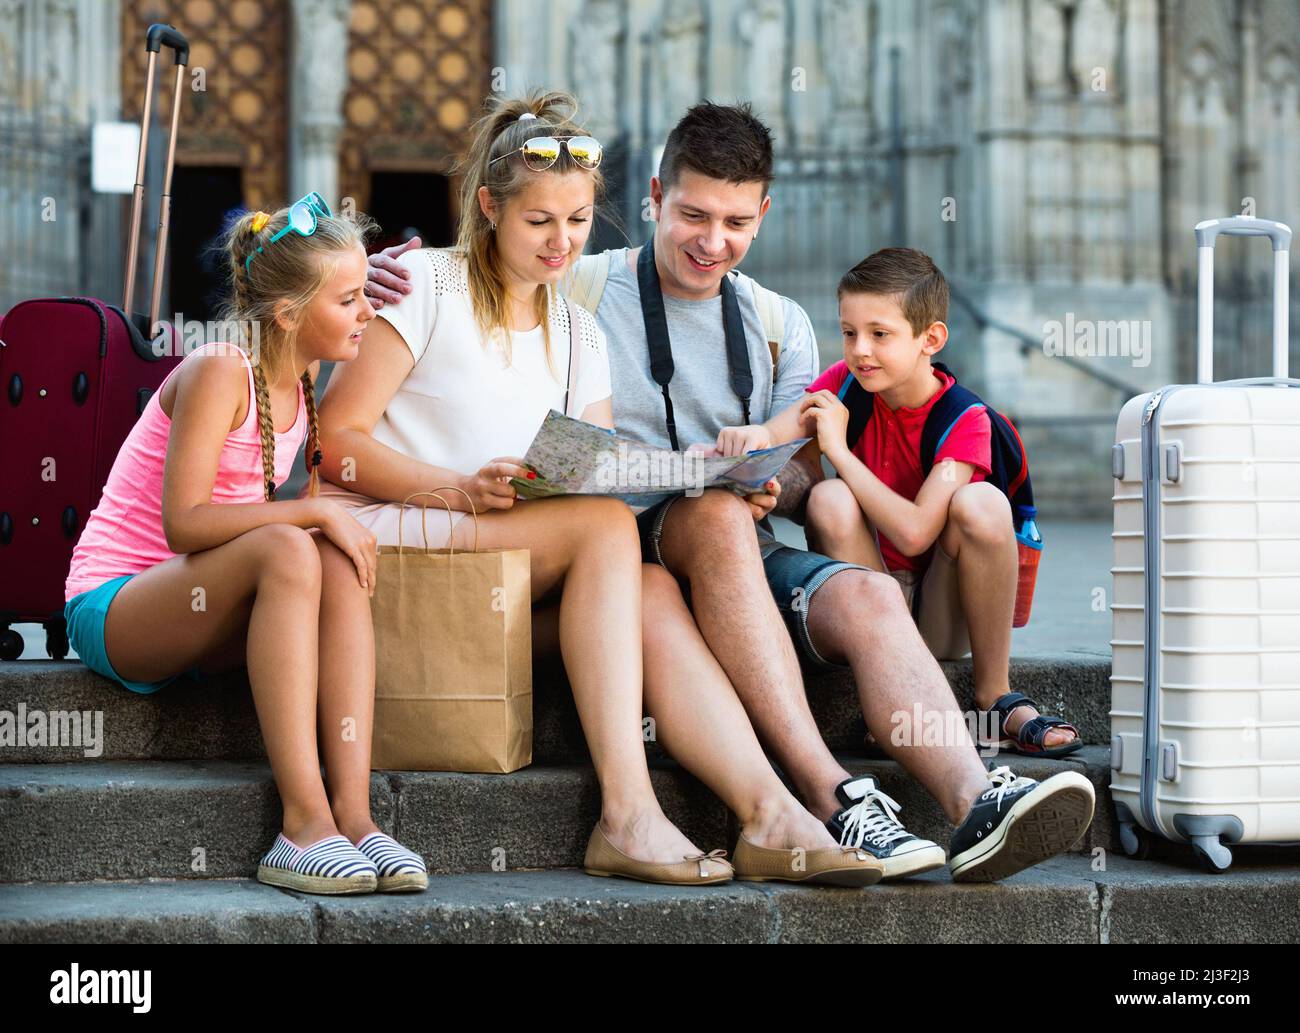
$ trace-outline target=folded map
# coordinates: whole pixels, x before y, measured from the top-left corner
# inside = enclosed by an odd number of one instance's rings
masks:
[[[657,496],[677,494],[699,495],[705,488],[724,488],[743,495],[761,491],[765,483],[778,475],[790,459],[810,438],[806,438],[739,456],[724,457],[661,449],[551,410],[523,458],[526,465],[538,475],[534,480],[515,478],[510,481],[522,498],[537,498],[569,494],[607,495],[620,497],[638,509]]]

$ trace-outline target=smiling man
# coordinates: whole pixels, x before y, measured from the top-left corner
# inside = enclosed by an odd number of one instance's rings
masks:
[[[766,518],[771,514],[795,516],[821,471],[819,453],[812,449],[791,462],[766,492],[743,499],[725,490],[662,499],[639,514],[645,560],[660,564],[684,583],[699,630],[734,687],[759,737],[793,783],[806,806],[842,842],[870,851],[884,863],[886,880],[927,871],[945,864],[943,848],[908,833],[897,817],[898,806],[869,774],[852,778],[826,747],[808,706],[796,648],[817,666],[852,668],[868,729],[939,801],[956,830],[954,843],[979,842],[976,851],[964,850],[953,876],[963,880],[999,879],[1074,845],[1089,819],[1062,813],[1059,789],[998,769],[991,782],[968,734],[949,685],[916,629],[896,581],[887,575],[778,543]],[[818,373],[818,351],[809,318],[797,303],[766,290],[736,270],[758,233],[772,202],[773,155],[770,131],[746,105],[724,106],[704,102],[690,109],[669,135],[650,193],[656,227],[649,244],[583,257],[568,280],[567,294],[594,313],[608,341],[614,422],[618,432],[660,448],[704,447],[731,455],[748,450],[747,434],[798,400]],[[939,744],[891,736],[896,717],[917,707],[947,717],[960,733]],[[369,292],[376,303],[399,301],[404,284],[392,250],[372,257]],[[647,686],[663,672],[646,671]]]

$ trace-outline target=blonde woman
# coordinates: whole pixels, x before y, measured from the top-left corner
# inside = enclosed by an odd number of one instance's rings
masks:
[[[376,571],[375,537],[337,505],[318,496],[319,443],[313,383],[320,362],[351,360],[374,313],[363,293],[366,271],[363,223],[332,216],[324,200],[314,193],[275,213],[247,213],[232,225],[224,242],[232,289],[226,318],[249,330],[240,344],[209,344],[188,354],[151,398],[116,459],[102,497],[76,547],[66,587],[66,615],[71,643],[90,668],[138,693],[158,692],[188,670],[247,666],[262,733],[283,806],[283,829],[257,870],[260,881],[306,892],[331,894],[424,889],[428,880],[424,861],[380,832],[369,816],[370,730],[374,689],[373,635],[369,607]],[[307,498],[275,500],[305,437],[311,478]],[[344,719],[356,721],[356,736],[341,735]]]
[[[583,251],[601,191],[599,144],[574,121],[575,101],[567,94],[538,92],[526,98],[492,103],[462,164],[461,227],[456,248],[410,250],[397,259],[413,288],[400,305],[385,308],[356,360],[334,373],[320,411],[327,495],[340,501],[385,544],[396,543],[403,498],[444,484],[464,489],[478,514],[479,546],[530,549],[535,605],[558,604],[558,641],[602,792],[602,814],[587,846],[587,872],[687,885],[727,881],[734,871],[717,853],[705,854],[670,823],[653,797],[641,737],[644,689],[656,684],[655,698],[646,695],[663,746],[742,814],[746,834],[789,860],[789,847],[804,846],[810,856],[805,875],[862,885],[880,878],[880,866],[856,851],[843,851],[777,780],[731,687],[699,634],[675,581],[662,570],[642,567],[635,518],[622,502],[594,496],[519,501],[509,479],[530,476],[520,458],[550,409],[577,411],[588,422],[612,428],[613,414],[604,336],[588,311],[568,308],[554,288]],[[442,493],[455,512],[453,531],[443,517],[428,520],[430,545],[467,545],[474,539],[468,501],[456,492]],[[569,381],[570,318],[576,318],[577,376]],[[654,619],[643,619],[643,601],[653,600]]]

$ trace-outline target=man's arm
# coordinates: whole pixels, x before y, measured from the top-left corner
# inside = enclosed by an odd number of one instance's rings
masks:
[[[808,496],[813,485],[824,478],[821,460],[821,452],[815,437],[795,454],[779,475],[781,493],[771,514],[788,518],[801,525],[805,523]]]

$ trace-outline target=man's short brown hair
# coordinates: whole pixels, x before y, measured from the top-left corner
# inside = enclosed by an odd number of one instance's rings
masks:
[[[843,275],[838,285],[837,299],[849,293],[873,294],[897,297],[902,311],[914,334],[918,335],[936,321],[946,322],[949,302],[949,289],[945,277],[928,255],[916,249],[895,247],[879,250],[864,259]]]
[[[760,181],[765,196],[773,178],[773,147],[771,130],[753,114],[750,104],[719,105],[706,100],[689,109],[669,134],[660,162],[659,177],[665,192],[676,183],[682,170],[688,169],[710,178],[737,184]]]

